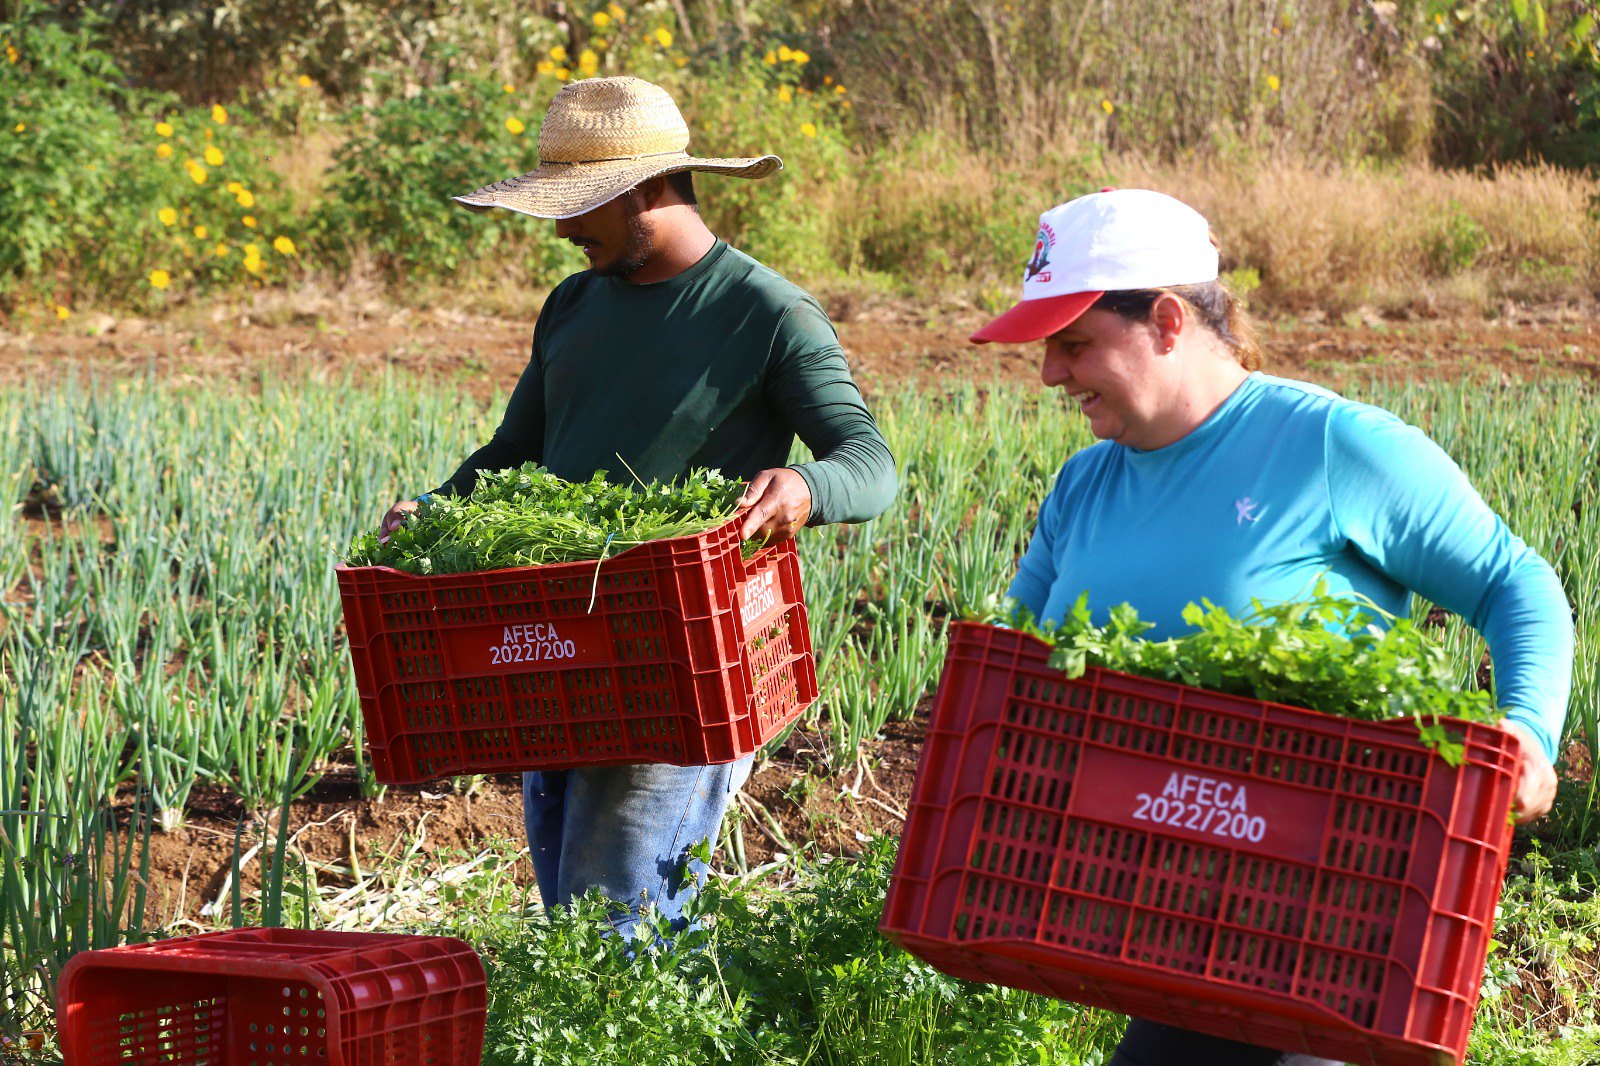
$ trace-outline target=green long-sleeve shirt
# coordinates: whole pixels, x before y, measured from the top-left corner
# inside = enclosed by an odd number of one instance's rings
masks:
[[[669,280],[640,286],[586,271],[566,278],[551,294],[536,323],[532,354],[491,441],[472,455],[436,493],[469,493],[481,469],[497,470],[536,460],[561,478],[580,481],[603,469],[614,482],[672,480],[695,468],[710,468],[739,479],[784,464],[797,434],[815,458],[796,467],[813,495],[810,524],[866,520],[885,510],[898,485],[892,456],[850,374],[831,322],[811,295],[720,240],[697,264]]]

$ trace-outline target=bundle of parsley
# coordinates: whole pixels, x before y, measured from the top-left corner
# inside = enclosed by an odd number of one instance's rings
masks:
[[[424,501],[399,530],[383,541],[375,531],[356,535],[345,557],[352,566],[382,565],[422,576],[608,558],[633,546],[650,541],[697,534],[719,526],[733,517],[744,486],[712,472],[694,471],[675,483],[632,486],[611,484],[599,473],[586,482],[566,482],[533,462],[519,468],[481,473],[471,494],[463,498],[433,496]]]
[[[1180,637],[1151,642],[1140,635],[1152,627],[1128,604],[1112,608],[1107,625],[1094,625],[1085,594],[1061,622],[1042,625],[1012,600],[996,607],[982,620],[1023,629],[1053,645],[1050,665],[1078,678],[1090,665],[1250,698],[1303,707],[1343,716],[1376,721],[1410,716],[1417,723],[1423,742],[1457,765],[1463,750],[1437,719],[1449,717],[1494,724],[1503,717],[1489,692],[1456,688],[1456,669],[1444,647],[1408,619],[1392,617],[1368,600],[1333,596],[1321,581],[1306,600],[1268,605],[1257,601],[1239,618],[1208,601],[1187,606],[1182,617],[1194,630]]]

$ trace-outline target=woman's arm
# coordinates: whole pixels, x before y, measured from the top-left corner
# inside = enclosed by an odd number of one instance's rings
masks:
[[[1563,728],[1571,684],[1573,633],[1570,606],[1553,568],[1494,515],[1451,458],[1420,431],[1378,408],[1343,404],[1330,414],[1326,437],[1328,490],[1336,524],[1355,550],[1392,579],[1463,618],[1484,636],[1492,653],[1495,696],[1508,717],[1533,743],[1524,742],[1524,791],[1547,778],[1553,793],[1553,777],[1549,772]]]

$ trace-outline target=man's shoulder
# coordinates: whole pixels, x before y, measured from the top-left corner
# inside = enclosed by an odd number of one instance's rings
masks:
[[[739,291],[741,297],[749,300],[754,306],[766,309],[781,317],[797,307],[803,307],[827,318],[818,301],[807,290],[738,248],[728,245],[717,267],[717,272],[723,284]]]

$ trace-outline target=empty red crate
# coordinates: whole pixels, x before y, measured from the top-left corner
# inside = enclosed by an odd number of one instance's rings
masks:
[[[1421,744],[1413,722],[1364,722],[1095,669],[1075,681],[1048,666],[1048,645],[1029,635],[989,626],[955,624],[881,926],[884,933],[940,970],[965,978],[1009,985],[1237,1040],[1383,1066],[1459,1061],[1464,1054],[1510,845],[1509,811],[1517,770],[1515,740],[1496,727],[1451,721],[1465,745],[1465,762],[1454,768]]]
[[[604,561],[420,577],[381,567],[340,567],[337,574],[374,771],[382,783],[414,783],[454,774],[651,762],[696,765],[730,762],[753,752],[801,714],[818,696],[795,542],[786,540],[743,559],[737,519],[704,534],[641,544]]]
[[[486,994],[483,964],[469,945],[449,937],[267,929],[242,929],[83,953],[68,961],[58,985],[57,1017],[64,1061],[75,1066],[180,1064],[188,1066],[468,1066],[480,1063],[485,1026]]]

